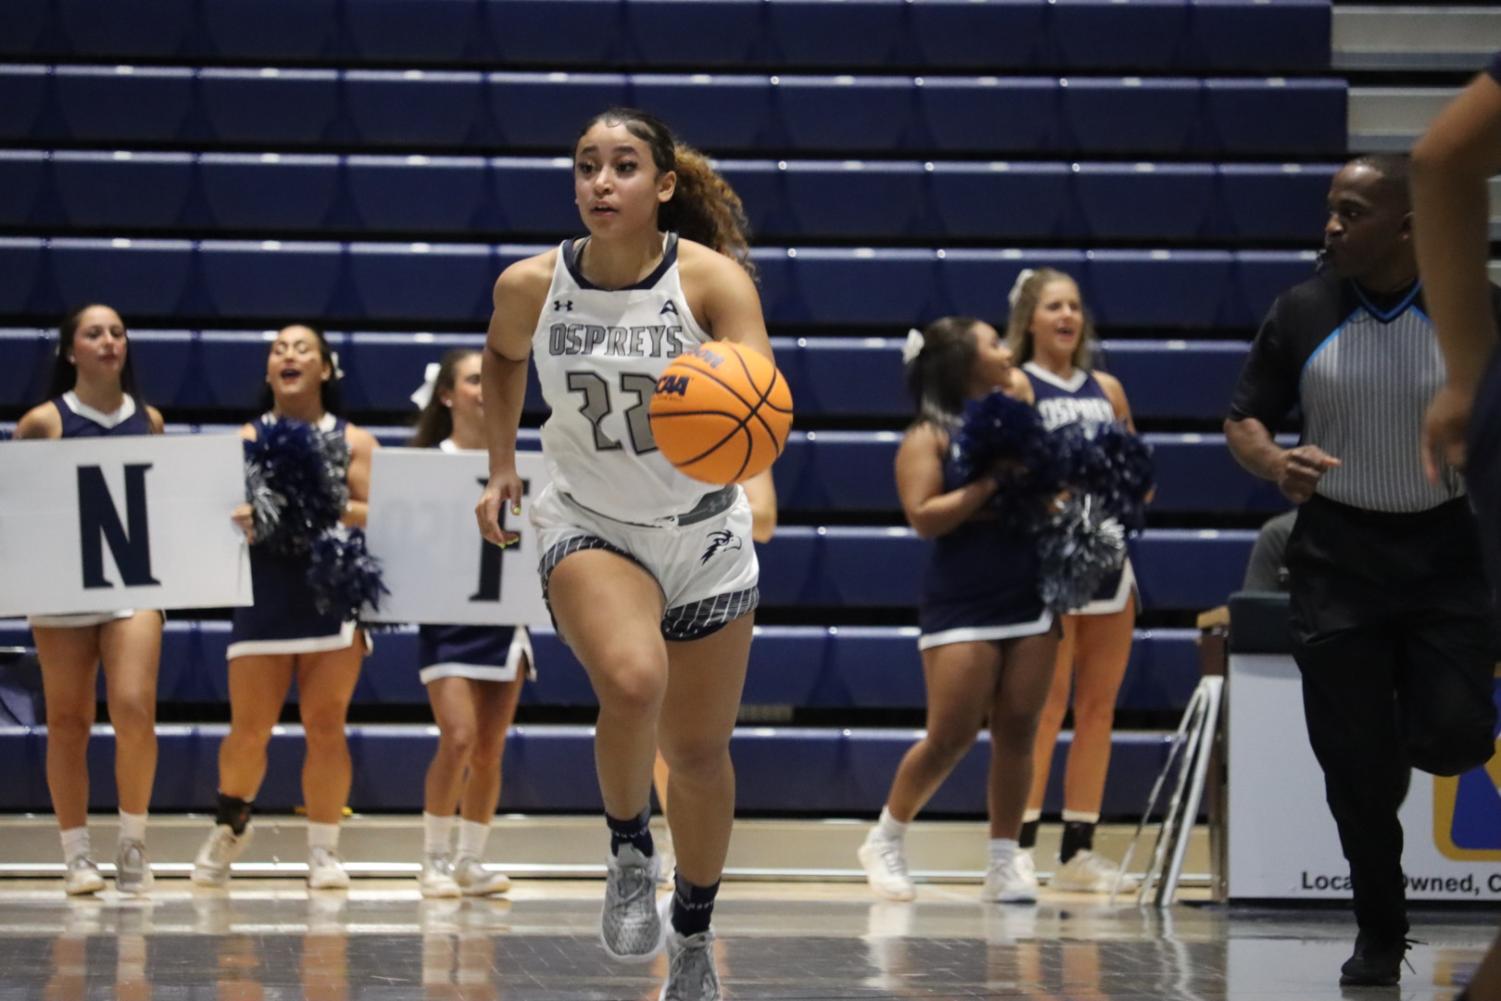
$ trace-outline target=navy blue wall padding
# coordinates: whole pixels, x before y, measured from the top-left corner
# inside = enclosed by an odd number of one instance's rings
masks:
[[[109,67],[62,65],[44,77],[61,111],[0,135],[6,140],[178,143],[203,140],[282,147],[334,142],[397,148],[432,143],[563,155],[584,121],[604,107],[633,101],[665,113],[682,136],[721,155],[788,146],[804,154],[896,150],[961,153],[1074,153],[1262,155],[1334,155],[1343,152],[1347,85],[1343,80],[1056,77],[764,76],[700,74],[559,74],[507,72]],[[35,91],[35,67],[0,66],[0,93]]]
[[[920,732],[911,730],[851,730],[772,727],[738,728],[730,746],[737,770],[737,813],[748,814],[875,815],[882,805],[896,764]],[[591,726],[518,726],[508,734],[501,808],[507,811],[597,813],[601,809],[595,772]],[[360,812],[414,812],[421,809],[423,777],[437,740],[430,726],[350,726],[348,731],[354,773],[349,805]],[[217,779],[217,753],[227,725],[159,725],[159,766],[151,805],[154,811],[207,810],[213,805]],[[1154,777],[1167,759],[1167,734],[1115,733],[1103,813],[1111,818],[1138,815]],[[0,755],[9,763],[11,780],[0,788],[0,811],[46,811],[50,809],[45,780],[45,728],[0,726]],[[300,726],[286,726],[270,740],[266,778],[255,802],[266,813],[287,812],[302,802],[299,771],[304,749]],[[931,814],[984,814],[989,737],[984,732],[926,808]],[[88,748],[91,811],[114,810],[113,732],[103,727],[93,735]],[[1060,738],[1046,810],[1059,809],[1062,763],[1071,735]]]
[[[943,68],[1125,69],[1148,64],[1168,70],[1315,72],[1329,67],[1331,20],[1329,0],[1136,0],[1128,6],[1104,0],[1007,0],[904,3],[899,0],[773,0],[638,0],[629,4],[598,0],[278,0],[269,12],[242,0],[134,0],[128,9],[107,0],[10,0],[0,20],[0,55],[123,58],[340,59],[354,63],[431,62],[538,66],[713,67],[752,64],[837,69],[911,64]]]

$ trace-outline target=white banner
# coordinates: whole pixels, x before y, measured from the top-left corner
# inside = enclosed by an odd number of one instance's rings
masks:
[[[1323,775],[1309,744],[1303,710],[1299,672],[1291,656],[1283,654],[1231,654],[1228,687],[1228,808],[1229,894],[1231,898],[1348,899],[1352,894],[1335,824],[1325,800]],[[1408,797],[1399,812],[1405,839],[1403,862],[1409,900],[1501,900],[1501,758],[1499,754],[1489,765],[1454,778],[1438,778],[1414,769]]]
[[[381,599],[379,612],[366,612],[364,619],[380,622],[503,625],[548,625],[550,621],[541,593],[536,535],[528,521],[531,500],[548,481],[540,453],[518,453],[517,470],[527,487],[520,516],[503,511],[502,527],[521,535],[520,544],[501,549],[481,540],[473,511],[489,475],[485,452],[446,453],[436,449],[386,448],[373,452],[367,533],[369,551],[382,562],[385,585],[392,592]]]
[[[245,498],[242,443],[237,435],[140,436],[16,441],[0,443],[0,615],[104,612],[125,609],[167,609],[247,605],[251,603],[250,573],[244,537],[229,515]]]

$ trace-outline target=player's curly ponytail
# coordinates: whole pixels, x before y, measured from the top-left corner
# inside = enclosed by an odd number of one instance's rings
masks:
[[[704,155],[691,147],[677,142],[668,126],[655,116],[635,108],[612,107],[591,118],[579,133],[579,139],[597,124],[623,124],[633,135],[647,143],[658,171],[674,171],[678,176],[673,198],[659,208],[658,227],[708,246],[736,261],[754,278],[757,270],[750,257],[747,219],[741,200],[730,185],[717,173]]]

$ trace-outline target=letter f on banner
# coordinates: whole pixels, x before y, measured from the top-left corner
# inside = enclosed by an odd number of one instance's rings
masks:
[[[124,465],[127,527],[121,522],[100,466],[80,466],[77,470],[78,502],[84,588],[107,588],[116,586],[105,578],[103,570],[103,546],[107,544],[125,586],[160,585],[152,575],[145,480],[145,473],[153,467],[149,463]]]

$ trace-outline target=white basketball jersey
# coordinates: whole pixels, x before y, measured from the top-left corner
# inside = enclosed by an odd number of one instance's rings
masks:
[[[591,286],[578,267],[578,245],[571,239],[561,244],[549,293],[533,337],[533,355],[543,396],[552,412],[541,431],[544,458],[553,484],[585,507],[622,521],[647,523],[685,513],[714,488],[681,474],[657,451],[648,418],[648,407],[658,379],[673,359],[710,339],[690,314],[680,281],[677,235],[668,233],[661,263],[643,282],[615,291]]]

